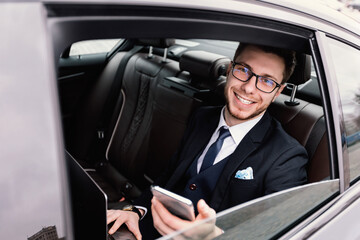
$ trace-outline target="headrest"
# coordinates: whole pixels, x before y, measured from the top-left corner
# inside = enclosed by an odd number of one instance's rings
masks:
[[[303,84],[311,78],[311,59],[310,55],[302,54],[297,54],[296,57],[297,62],[293,73],[288,81],[288,83],[291,83],[297,85]]]
[[[137,39],[136,44],[145,46],[149,46],[161,48],[167,48],[175,44],[175,39],[169,38],[162,38],[158,39]]]
[[[214,80],[218,79],[220,75],[225,75],[227,68],[231,61],[228,57],[216,54],[203,51],[187,51],[181,56],[180,61],[180,69],[183,71],[189,71],[191,76],[205,80]]]

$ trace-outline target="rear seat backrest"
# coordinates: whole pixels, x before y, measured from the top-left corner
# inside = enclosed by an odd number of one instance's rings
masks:
[[[130,179],[134,180],[143,178],[143,174],[146,162],[146,157],[147,153],[149,132],[151,128],[151,124],[154,99],[154,90],[157,86],[157,82],[160,76],[166,72],[165,74],[175,75],[178,71],[177,64],[172,61],[163,62],[161,57],[155,56],[148,58],[146,54],[139,53],[134,55],[129,61],[125,70],[121,94],[123,95],[123,106],[119,116],[107,150],[107,159],[121,172]],[[164,67],[168,70],[163,71]],[[140,185],[142,183],[136,182]]]
[[[294,106],[289,106],[284,103],[289,98],[286,95],[280,94],[276,100],[272,103],[269,109],[270,113],[275,116],[277,120],[281,122],[285,131],[296,139],[297,139],[299,143],[305,146],[308,140],[312,130],[314,126],[323,116],[323,111],[322,107],[303,101],[298,99],[300,105]]]
[[[74,126],[72,132],[71,142],[68,144],[69,149],[66,149],[79,161],[86,161],[91,145],[94,139],[98,137],[96,135],[97,129],[97,125],[103,111],[108,96],[111,91],[111,87],[115,78],[118,67],[126,52],[120,52],[113,57],[106,66],[90,90],[88,95],[84,97],[82,105],[74,118]]]
[[[305,147],[309,156],[308,169],[308,182],[314,182],[329,178],[330,174],[328,148],[327,136],[326,132],[323,108],[320,106],[297,99],[296,101],[289,101],[288,97],[281,93],[276,100],[270,105],[269,110],[270,114],[276,118],[282,125],[286,132],[297,140]],[[297,57],[298,62],[293,75],[289,81],[290,84],[299,85],[310,79],[311,61],[309,56],[301,55]]]
[[[309,157],[308,168],[308,182],[313,182],[322,180],[330,176],[327,137],[325,129],[325,122],[322,107],[301,100],[297,100],[300,104],[296,106],[289,106],[284,103],[289,97],[282,94],[270,105],[269,110],[270,114],[276,118],[282,125],[285,131],[296,139],[306,148]]]

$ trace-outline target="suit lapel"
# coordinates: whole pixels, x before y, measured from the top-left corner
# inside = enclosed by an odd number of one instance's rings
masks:
[[[180,179],[185,173],[193,161],[200,155],[202,151],[205,147],[210,139],[214,131],[218,125],[220,114],[221,108],[215,108],[210,112],[203,118],[198,120],[198,124],[195,126],[194,131],[189,138],[186,144],[183,149],[183,153],[181,154],[180,159],[179,165],[176,169],[174,173],[167,183],[167,187],[171,189],[175,185],[179,182]]]
[[[246,135],[237,147],[234,152],[234,153],[229,156],[229,159],[223,170],[222,174],[220,176],[210,201],[211,206],[216,210],[219,208],[223,198],[226,192],[230,181],[239,167],[251,153],[255,151],[260,145],[268,130],[270,126],[271,120],[270,115],[266,112],[262,118]]]

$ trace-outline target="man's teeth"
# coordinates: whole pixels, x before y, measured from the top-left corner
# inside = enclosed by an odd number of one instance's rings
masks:
[[[241,102],[245,104],[250,104],[254,102],[247,100],[246,100],[237,95],[236,96]]]

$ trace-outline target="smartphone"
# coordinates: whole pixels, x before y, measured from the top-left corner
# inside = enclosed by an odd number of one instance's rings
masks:
[[[152,193],[157,199],[159,201],[173,214],[183,219],[191,221],[195,219],[194,207],[192,202],[191,200],[174,193],[158,186],[151,186],[151,189]]]

